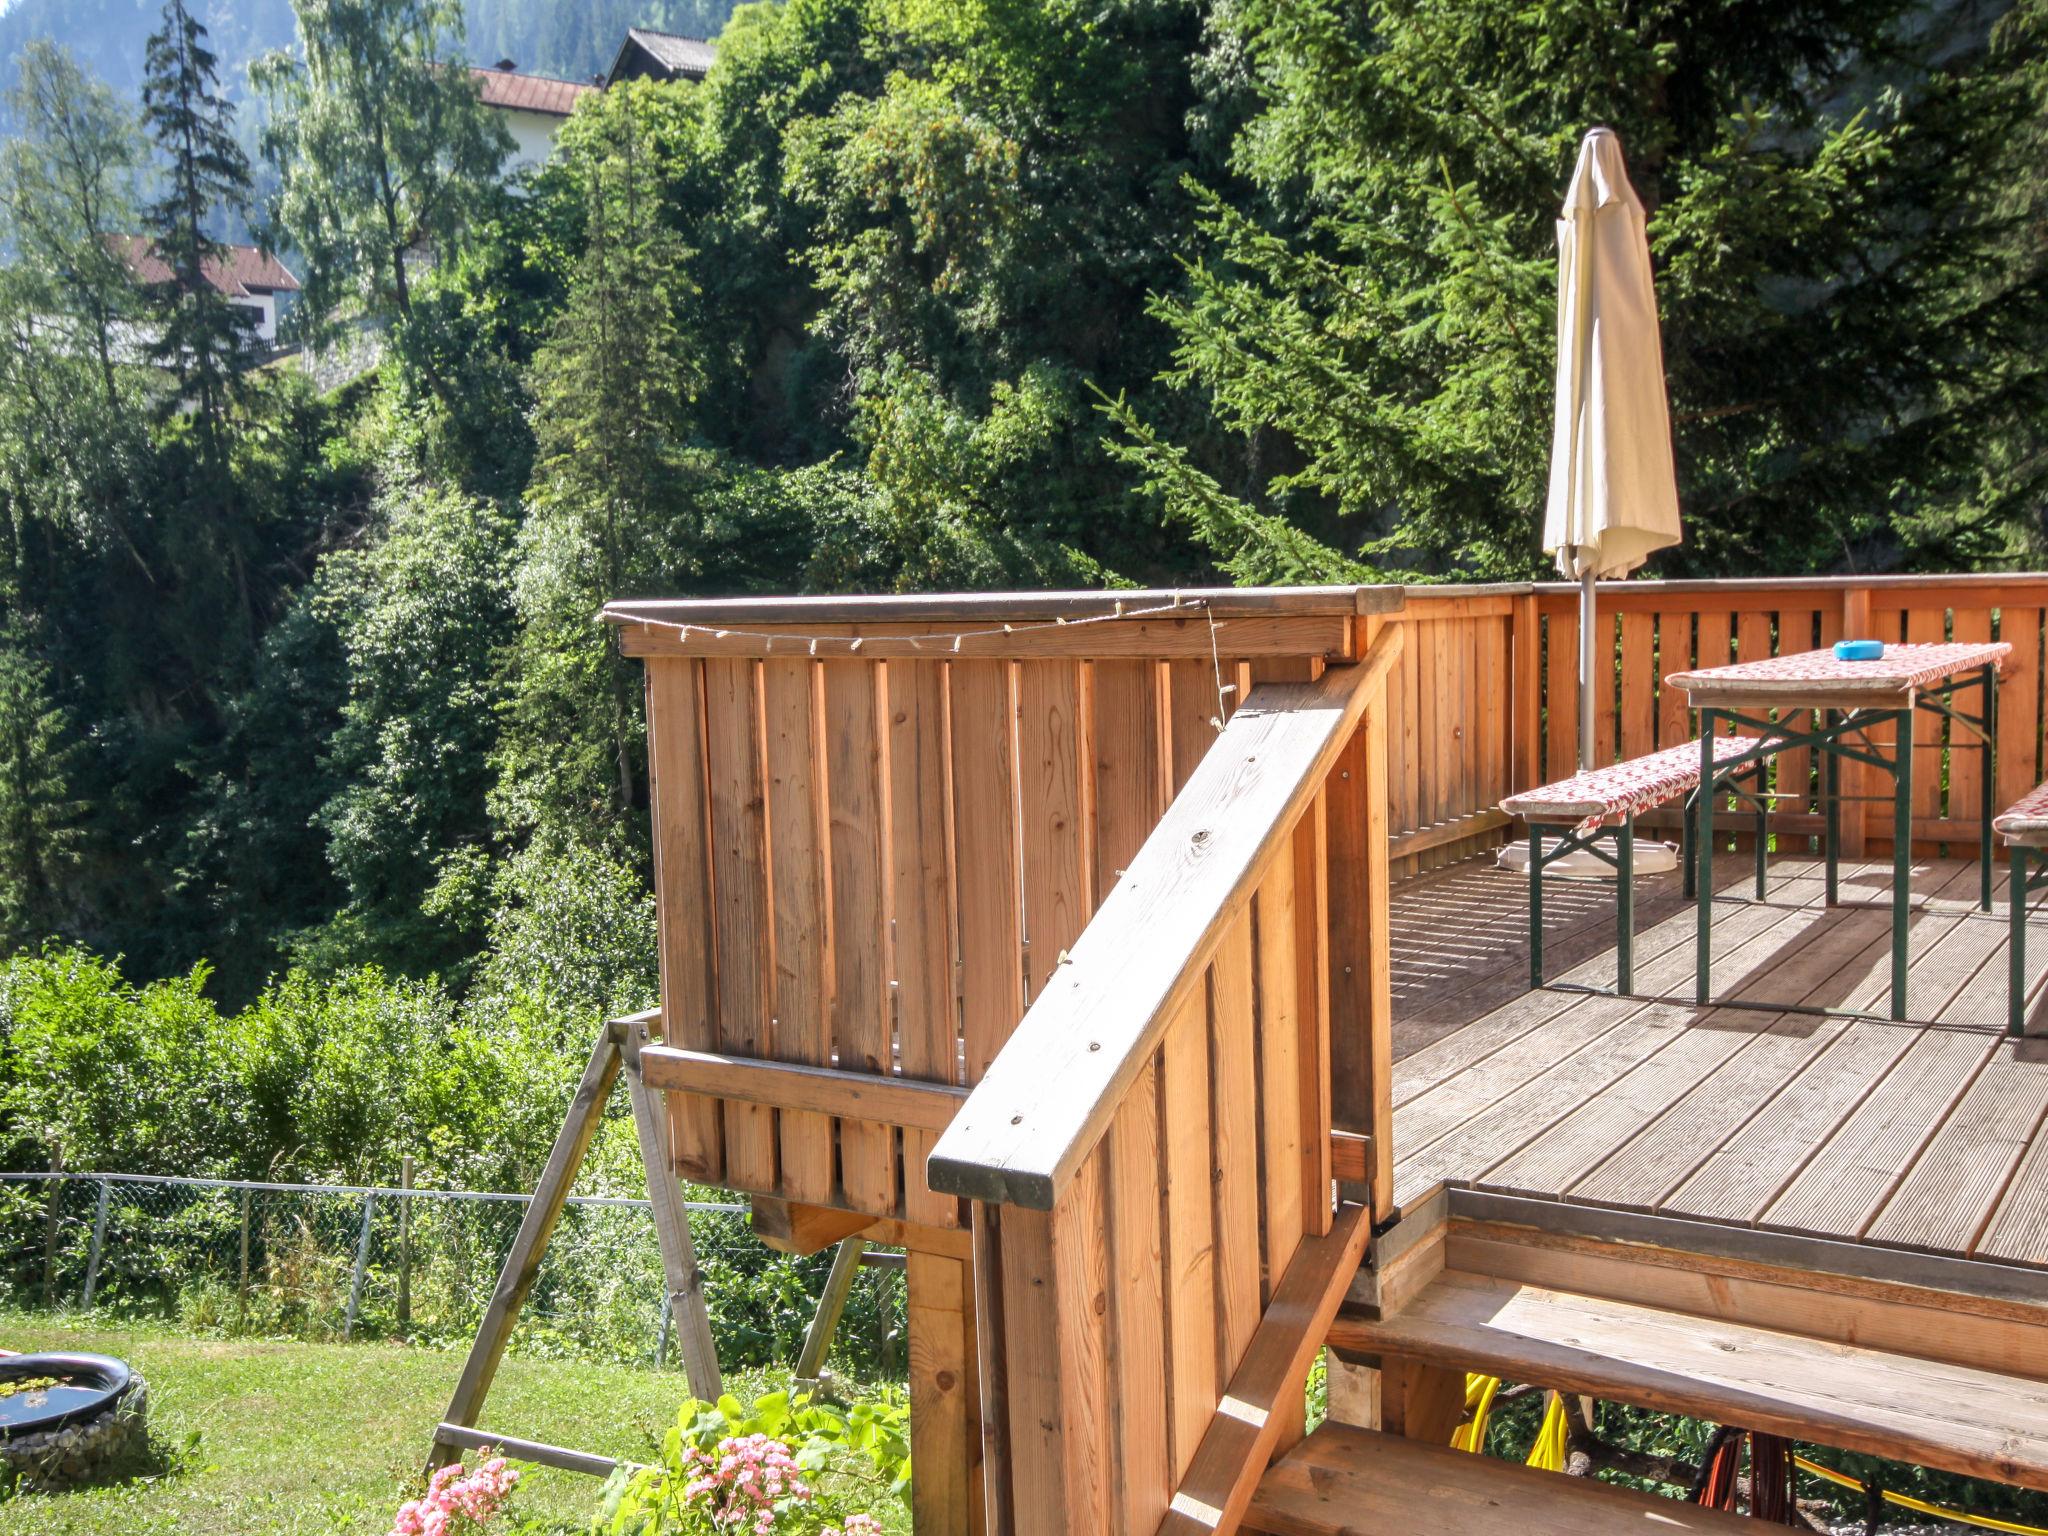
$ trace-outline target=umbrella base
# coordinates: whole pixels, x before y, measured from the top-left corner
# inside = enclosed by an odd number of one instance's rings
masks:
[[[1615,868],[1590,852],[1583,851],[1572,853],[1546,865],[1546,873],[1553,878],[1611,880],[1616,878]],[[1666,842],[1637,841],[1634,853],[1634,871],[1637,877],[1674,871],[1679,867],[1678,849]],[[1526,842],[1511,842],[1501,848],[1496,868],[1526,875],[1528,869],[1529,849]]]

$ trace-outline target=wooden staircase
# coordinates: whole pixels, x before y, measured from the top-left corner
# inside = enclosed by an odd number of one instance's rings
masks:
[[[2033,1488],[2048,1490],[2048,1382],[1871,1348],[1448,1270],[1389,1322],[1339,1317],[1329,1341],[1345,1349],[1492,1373],[1503,1377]]]
[[[1446,1448],[1466,1370],[2048,1491],[2048,1285],[2033,1302],[1696,1257],[1708,1283],[1694,1294],[1673,1290],[1671,1254],[1640,1245],[1518,1237],[1497,1225],[1448,1221],[1440,1200],[1420,1228],[1381,1234],[1347,1301],[1323,1334],[1337,1356],[1379,1370],[1379,1430],[1329,1422],[1271,1463],[1249,1502],[1243,1528],[1283,1535],[1454,1532],[1462,1536],[1546,1536],[1550,1532],[1732,1531],[1731,1516]]]
[[[1692,1532],[1755,1536],[1756,1526],[1745,1517],[1349,1426],[1329,1425],[1315,1432],[1268,1470],[1247,1516],[1244,1529],[1288,1536],[1370,1536],[1434,1532],[1467,1536],[1678,1536]]]

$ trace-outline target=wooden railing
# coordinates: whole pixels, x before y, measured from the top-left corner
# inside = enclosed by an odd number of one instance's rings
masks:
[[[1289,1376],[1318,1307],[1291,1302],[1254,1361],[1253,1343],[1282,1289],[1332,1306],[1364,1240],[1365,1212],[1353,1207],[1333,1234],[1330,974],[1368,967],[1371,917],[1354,938],[1331,931],[1331,827],[1376,791],[1368,763],[1385,749],[1383,683],[1404,638],[1399,626],[1382,629],[1362,664],[1332,666],[1315,682],[1259,684],[1208,751],[934,1149],[927,1171],[933,1187],[976,1201],[977,1260],[999,1324],[1008,1436],[1007,1505],[1017,1531],[1154,1532],[1168,1514],[1240,1509],[1274,1444],[1301,1428],[1300,1380]],[[1250,1361],[1270,1399],[1254,1433],[1229,1426],[1220,1408]],[[1361,1017],[1337,1016],[1341,1027],[1390,1039],[1384,986]],[[1354,894],[1384,906],[1384,837],[1375,871]],[[1374,1154],[1356,1170],[1374,1185]]]

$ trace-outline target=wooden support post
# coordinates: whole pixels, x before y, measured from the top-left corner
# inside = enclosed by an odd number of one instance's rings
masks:
[[[628,1095],[647,1177],[649,1195],[663,1267],[669,1319],[677,1334],[692,1395],[706,1402],[715,1402],[722,1393],[722,1380],[688,1219],[670,1140],[671,1118],[657,1096],[648,1089],[641,1068],[640,1052],[653,1033],[659,1015],[645,1014],[623,1021],[620,1047],[627,1076]]]
[[[1325,1348],[1326,1392],[1326,1418],[1329,1422],[1377,1431],[1382,1425],[1382,1378],[1376,1357],[1366,1358],[1354,1356],[1333,1346]]]
[[[1010,1475],[1009,1436],[1000,1208],[972,1201],[969,1205],[972,1260],[969,1271],[972,1282],[981,1447],[980,1507],[983,1511],[985,1536],[1012,1536],[1016,1526],[1012,1517],[1014,1498]]]
[[[961,1261],[912,1251],[907,1258],[907,1315],[910,1339],[911,1454],[917,1471],[911,1492],[913,1529],[920,1533],[961,1533],[982,1527],[979,1405],[976,1390],[972,1284],[968,1266]]]
[[[1510,714],[1512,787],[1517,793],[1543,783],[1542,759],[1540,679],[1541,675],[1541,633],[1537,599],[1533,593],[1515,598],[1511,622],[1512,673]]]
[[[858,1236],[842,1240],[835,1253],[833,1264],[797,1360],[794,1375],[799,1384],[814,1385],[821,1379],[831,1343],[861,1265],[861,1259],[867,1244]]]
[[[504,1264],[443,1419],[445,1426],[473,1428],[523,1303],[537,1276],[539,1265],[580,1166],[597,1129],[603,1108],[621,1067],[624,1023],[611,1021],[600,1034]],[[462,1447],[437,1428],[427,1465],[428,1473],[459,1458]]]
[[[1860,797],[1870,794],[1870,770],[1862,763],[1843,759],[1837,766],[1836,787],[1845,800],[1845,813],[1842,819],[1842,853],[1852,859],[1862,859],[1867,852],[1866,804]],[[1871,596],[1869,588],[1849,587],[1842,591],[1841,633],[1844,639],[1872,639]]]
[[[1382,1426],[1385,1432],[1436,1445],[1447,1445],[1463,1418],[1465,1395],[1464,1372],[1418,1361],[1389,1358],[1382,1365]]]
[[[1393,1215],[1393,1191],[1390,871],[1388,835],[1389,742],[1386,684],[1376,683],[1360,717],[1355,737],[1330,779],[1331,964],[1337,1128],[1363,1132],[1371,1137],[1370,1202],[1375,1222]],[[1382,621],[1369,615],[1361,620],[1363,649],[1377,643]]]

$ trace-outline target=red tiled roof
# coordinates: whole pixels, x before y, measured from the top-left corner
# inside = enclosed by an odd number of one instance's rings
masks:
[[[594,85],[499,69],[473,67],[470,72],[478,82],[483,102],[491,107],[561,117],[568,117],[582,97],[599,89]]]
[[[207,261],[203,273],[213,288],[230,297],[244,297],[267,292],[298,292],[300,283],[275,257],[249,244],[233,244],[223,247],[220,258]],[[150,285],[171,281],[175,273],[158,255],[151,240],[142,236],[111,236],[110,243],[142,284]]]

